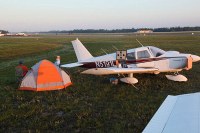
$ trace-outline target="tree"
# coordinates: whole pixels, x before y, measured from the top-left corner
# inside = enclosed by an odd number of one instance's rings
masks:
[[[4,30],[0,30],[1,34],[6,34],[10,32]]]

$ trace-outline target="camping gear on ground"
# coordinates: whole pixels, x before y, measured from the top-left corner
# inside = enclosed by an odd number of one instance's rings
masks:
[[[26,90],[37,91],[41,91],[56,90],[63,89],[72,84],[70,77],[67,73],[51,62],[47,60],[43,60],[32,66],[31,70],[29,70],[25,77],[22,80],[19,90]]]
[[[110,78],[110,83],[111,83],[115,85],[119,84],[118,83],[118,79],[116,78]]]

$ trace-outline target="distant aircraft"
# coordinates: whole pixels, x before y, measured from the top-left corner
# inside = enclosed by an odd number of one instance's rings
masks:
[[[76,54],[78,61],[79,62],[74,63],[61,65],[61,67],[65,67],[69,68],[74,67],[80,67],[89,68],[81,73],[86,74],[99,75],[122,74],[120,75],[128,74],[128,76],[120,79],[123,82],[130,84],[134,84],[138,82],[138,81],[134,76],[133,78],[133,74],[142,73],[151,73],[158,74],[162,72],[172,72],[175,74],[171,75],[166,75],[167,79],[175,81],[187,81],[187,78],[184,76],[179,74],[178,72],[182,71],[183,69],[188,70],[192,68],[192,63],[195,62],[200,61],[200,57],[195,55],[189,54],[183,54],[177,51],[165,51],[155,47],[151,46],[143,46],[138,48],[130,49],[126,51],[121,51],[117,50],[117,51],[118,52],[96,57],[93,57],[80,41],[77,39],[73,41],[72,40],[72,44]]]
[[[27,34],[23,33],[18,33],[14,35],[18,36],[29,36]]]

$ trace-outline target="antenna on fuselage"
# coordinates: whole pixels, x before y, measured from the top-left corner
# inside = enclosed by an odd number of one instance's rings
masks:
[[[144,47],[142,43],[138,40],[136,39],[137,42],[143,47]]]
[[[116,50],[118,50],[113,44],[112,47]]]
[[[108,53],[103,49],[101,48],[102,51],[106,54]]]

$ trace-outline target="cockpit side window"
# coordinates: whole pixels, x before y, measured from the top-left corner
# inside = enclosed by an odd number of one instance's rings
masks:
[[[146,58],[150,58],[150,55],[147,50],[143,50],[145,51],[138,51],[137,54],[137,58],[139,59]]]
[[[136,59],[135,56],[135,52],[132,52],[127,54],[127,59],[130,60],[135,60]]]

